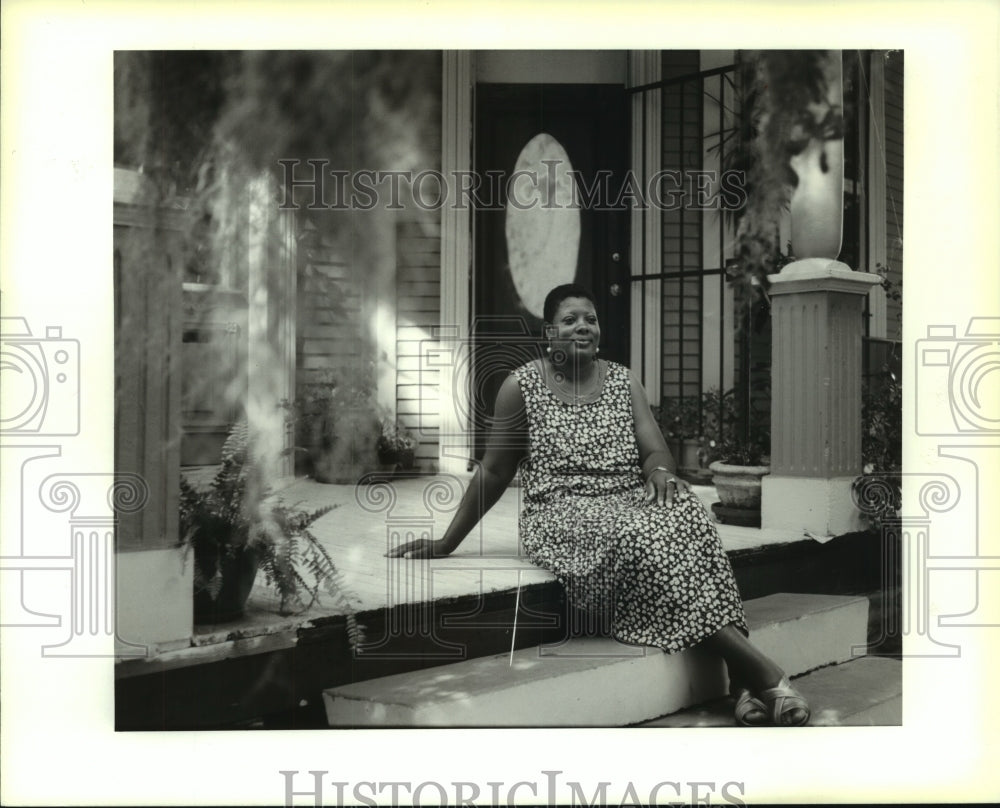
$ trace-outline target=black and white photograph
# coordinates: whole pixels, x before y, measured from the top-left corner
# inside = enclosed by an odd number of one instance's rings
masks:
[[[115,53],[116,472],[142,482],[146,505],[118,518],[119,575],[125,656],[115,668],[117,729],[568,726],[899,725],[902,697],[898,531],[887,530],[900,507],[904,52],[900,51],[421,51],[132,51]],[[164,558],[161,580],[148,575],[146,558]],[[165,590],[193,592],[190,599],[150,597]],[[124,411],[144,401],[142,422]]]
[[[982,686],[999,619],[996,519],[987,493],[997,473],[1000,313],[997,306],[997,56],[974,21],[998,16],[969,1],[946,26],[934,15],[894,33],[880,5],[872,31],[803,11],[766,36],[743,7],[750,31],[691,10],[689,37],[659,8],[644,32],[637,5],[623,21],[592,8],[560,29],[556,9],[535,10],[555,34],[517,36],[518,15],[337,13],[304,3],[301,23],[267,3],[240,18],[212,6],[197,35],[178,8],[109,13],[100,37],[47,61],[72,16],[92,27],[99,15],[5,9],[4,120],[2,375],[4,759],[10,804],[95,804],[102,801],[316,805],[673,804],[987,799],[996,697]],[[122,773],[98,798],[69,790],[87,755],[44,786],[45,749],[10,751],[61,719],[99,737],[95,764]],[[47,87],[66,101],[40,110]],[[35,775],[7,773],[32,758]],[[931,756],[930,739],[955,738]]]

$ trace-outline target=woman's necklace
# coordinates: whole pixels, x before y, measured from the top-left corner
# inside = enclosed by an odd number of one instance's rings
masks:
[[[557,366],[553,365],[554,371],[550,376],[551,382],[550,386],[565,400],[572,399],[570,403],[577,404],[588,403],[599,398],[604,386],[605,366],[601,361],[595,359],[595,370],[585,388],[574,380],[569,380],[564,372]]]

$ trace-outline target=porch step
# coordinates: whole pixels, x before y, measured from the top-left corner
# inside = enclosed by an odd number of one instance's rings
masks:
[[[512,655],[502,654],[326,689],[323,696],[329,726],[448,727],[491,727],[622,726],[652,719],[726,694],[727,684],[722,661],[694,649],[670,656],[652,648],[624,645],[608,639],[575,639],[563,644],[522,649]],[[792,675],[850,659],[865,648],[869,601],[861,597],[780,593],[745,603],[753,642]]]
[[[792,684],[809,702],[812,714],[809,726],[898,726],[902,724],[902,661],[895,659],[866,656],[842,664],[825,667],[795,679]],[[643,727],[733,727],[733,701],[725,697],[703,705],[682,710],[673,714],[639,724]]]

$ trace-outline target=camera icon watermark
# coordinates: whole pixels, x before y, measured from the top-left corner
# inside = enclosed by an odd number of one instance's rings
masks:
[[[994,435],[1000,433],[1000,317],[971,317],[963,336],[958,336],[955,325],[928,326],[927,338],[916,341],[916,431],[919,436],[948,436],[981,434]]]
[[[76,436],[80,430],[80,350],[78,341],[63,338],[61,326],[46,327],[44,337],[33,336],[26,320],[20,317],[0,317],[0,386],[3,390],[0,407],[0,435],[31,436]]]
[[[22,534],[19,554],[0,556],[0,570],[11,576],[16,595],[5,617],[4,628],[61,627],[67,630],[60,642],[41,645],[42,657],[146,657],[149,652],[145,645],[132,642],[118,635],[116,613],[116,568],[115,535],[120,516],[141,512],[149,500],[149,489],[144,479],[132,473],[53,473],[32,486],[45,513],[66,516],[59,527],[36,520],[30,525],[24,519],[26,467],[30,461],[48,456],[35,454],[22,464]],[[37,610],[28,604],[38,599],[57,613]]]
[[[995,543],[993,530],[982,536],[983,493],[979,488],[979,470],[974,451],[981,447],[939,447],[938,456],[962,461],[953,467],[960,477],[942,472],[870,475],[860,479],[852,494],[861,513],[879,518],[882,586],[882,631],[871,645],[855,649],[855,655],[896,655],[901,641],[903,657],[961,657],[962,644],[948,641],[947,629],[997,627],[1000,614],[1000,600],[988,580],[1000,572],[1000,555],[988,542]],[[916,507],[901,507],[897,487],[901,485],[904,491],[914,490]],[[898,613],[891,601],[894,591],[899,593]],[[991,452],[1000,447],[983,447]],[[962,597],[948,600],[958,592]]]

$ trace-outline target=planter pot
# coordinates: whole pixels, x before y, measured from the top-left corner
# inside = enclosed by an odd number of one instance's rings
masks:
[[[814,257],[835,260],[840,253],[842,241],[843,175],[843,140],[825,141],[813,140],[802,153],[792,158],[791,165],[800,179],[790,201],[791,242],[794,255],[799,259]]]
[[[813,257],[834,260],[839,256],[842,241],[844,141],[842,137],[823,140],[813,138],[802,152],[791,158],[790,164],[797,177],[797,183],[790,201],[791,238],[792,253],[800,260]],[[827,51],[822,60],[822,68],[827,88],[827,101],[834,107],[842,107],[842,68],[840,51]]]
[[[194,624],[213,624],[235,620],[242,616],[258,571],[259,557],[255,551],[242,545],[230,552],[211,553],[195,554],[200,575],[207,581],[212,581],[218,569],[221,573],[221,586],[214,597],[208,588],[194,591]]]
[[[383,451],[378,452],[378,470],[384,472],[393,472],[399,470],[411,470],[415,468],[415,451],[411,449],[399,449],[401,450]]]
[[[381,470],[388,469],[394,469],[399,462],[399,452],[395,450],[381,450],[377,452],[378,463]]]
[[[379,432],[379,423],[370,410],[341,410],[325,431],[326,435],[318,448],[311,451],[313,476],[319,483],[354,484],[362,477],[376,468],[378,461],[376,443]]]
[[[713,475],[713,481],[719,494],[721,504],[726,508],[759,511],[761,502],[761,479],[770,472],[770,467],[765,465],[757,466],[740,466],[727,464],[716,461],[710,464],[709,468]]]

